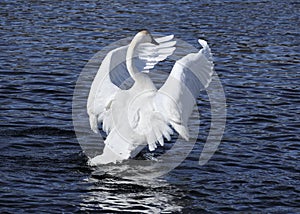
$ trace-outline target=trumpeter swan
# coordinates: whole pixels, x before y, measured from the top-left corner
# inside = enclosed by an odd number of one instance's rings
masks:
[[[102,122],[102,128],[107,134],[103,154],[97,156],[89,160],[90,166],[103,164],[112,163],[135,157],[147,144],[150,151],[156,150],[158,143],[163,146],[165,137],[168,141],[173,133],[170,124],[181,137],[188,141],[189,137],[189,133],[187,123],[201,89],[205,87],[210,83],[213,72],[213,64],[210,49],[205,40],[198,40],[203,48],[197,53],[192,53],[185,56],[176,62],[167,80],[159,90],[155,86],[147,73],[151,69],[160,61],[162,61],[172,54],[175,50],[176,41],[173,40],[173,35],[158,38],[154,39],[148,31],[144,30],[136,34],[129,45],[117,48],[109,52],[104,59],[92,84],[88,98],[87,109],[91,128],[95,133],[99,133],[98,124]],[[126,90],[114,83],[125,74],[130,75],[134,82],[132,86]]]

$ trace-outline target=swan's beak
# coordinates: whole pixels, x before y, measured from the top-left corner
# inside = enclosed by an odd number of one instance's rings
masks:
[[[155,41],[153,37],[151,35],[151,40],[152,38],[151,43],[155,45],[159,45],[160,44],[156,41]]]

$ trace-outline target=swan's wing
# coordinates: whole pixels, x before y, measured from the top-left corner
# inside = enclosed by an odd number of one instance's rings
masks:
[[[131,125],[136,132],[142,135],[144,135],[150,151],[156,150],[157,143],[164,145],[164,138],[171,140],[170,135],[173,135],[173,130],[169,127],[170,123],[176,131],[185,139],[189,140],[189,134],[187,126],[188,119],[192,112],[197,98],[202,90],[208,86],[211,81],[213,73],[213,63],[210,48],[204,40],[199,40],[199,42],[203,48],[197,53],[191,53],[176,62],[167,80],[164,84],[153,97],[145,98],[144,105],[140,109],[129,111],[134,113],[134,115],[129,117]],[[148,108],[152,105],[147,104],[148,101],[153,104],[153,108]]]
[[[98,126],[98,122],[103,121],[103,130],[107,132],[113,127],[111,111],[110,107],[113,100],[116,94],[120,89],[114,82],[118,82],[120,78],[121,79],[126,79],[129,74],[128,74],[125,63],[125,58],[127,49],[127,45],[113,50],[108,53],[102,62],[98,71],[92,83],[87,103],[87,112],[88,112],[91,129],[96,133],[99,133]]]
[[[138,45],[134,54],[133,61],[138,71],[148,73],[150,69],[154,68],[155,65],[159,62],[165,60],[168,56],[172,55],[176,48],[176,41],[173,41],[174,35],[168,35],[170,36],[159,37],[154,39],[159,43],[159,45],[155,45],[151,43],[143,43]],[[128,89],[132,86],[134,82],[127,70],[126,65],[126,54],[128,46],[124,46],[117,54],[124,60],[119,60],[116,69],[112,69],[109,73],[111,79],[113,83],[117,86],[122,89]]]
[[[200,92],[202,90],[208,86],[211,81],[213,73],[213,64],[211,51],[206,41],[202,40],[198,40],[203,48],[197,53],[191,53],[176,62],[167,80],[159,90],[155,98],[155,103],[159,112],[163,114],[178,133],[188,141],[189,135],[187,127],[187,123]]]
[[[155,45],[151,43],[143,43],[139,45],[138,45],[135,56],[134,60],[135,64],[139,71],[145,72],[148,73],[150,69],[154,68],[155,65],[159,62],[165,60],[168,56],[172,55],[176,48],[175,46],[177,42],[173,40],[174,36],[175,35],[170,35],[168,36],[160,37],[155,39],[159,44],[160,45]]]

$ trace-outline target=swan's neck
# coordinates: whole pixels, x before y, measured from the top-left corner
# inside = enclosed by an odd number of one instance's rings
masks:
[[[137,41],[134,40],[136,39],[133,39],[129,46],[127,50],[126,57],[126,63],[127,69],[131,77],[136,81],[137,79],[136,80],[136,75],[138,72],[138,71],[133,62],[134,55],[137,44],[138,46]]]

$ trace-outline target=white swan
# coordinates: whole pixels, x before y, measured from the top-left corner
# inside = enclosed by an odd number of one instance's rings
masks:
[[[189,139],[189,134],[187,126],[188,119],[192,111],[195,104],[195,100],[199,95],[200,91],[210,83],[213,72],[213,64],[209,47],[204,40],[198,40],[203,47],[198,53],[191,53],[176,62],[168,78],[162,87],[158,90],[146,73],[155,66],[158,62],[163,60],[172,55],[175,50],[176,41],[172,41],[173,35],[154,39],[148,31],[144,30],[135,35],[130,44],[110,51],[104,59],[92,84],[88,99],[87,108],[91,128],[95,133],[99,133],[98,127],[98,123],[103,122],[102,128],[108,135],[105,141],[105,146],[102,154],[95,157],[89,160],[90,165],[97,165],[120,161],[134,157],[148,144],[149,150],[152,151],[157,148],[157,143],[164,146],[164,138],[170,141],[170,137],[173,133],[170,125],[178,132],[180,136],[187,140]],[[134,84],[127,90],[122,90],[120,84],[130,76],[134,80]]]

